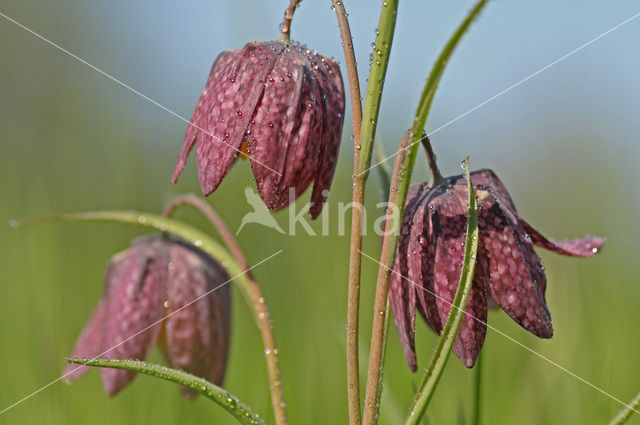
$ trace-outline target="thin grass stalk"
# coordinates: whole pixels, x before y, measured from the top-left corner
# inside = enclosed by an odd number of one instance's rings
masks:
[[[448,41],[433,67],[422,94],[417,110],[412,129],[402,140],[395,159],[389,200],[389,204],[394,204],[399,217],[390,214],[388,223],[398,229],[403,212],[409,184],[415,161],[417,149],[424,127],[436,89],[446,65],[459,42],[475,18],[486,4],[488,0],[479,0]],[[383,242],[374,303],[374,314],[365,403],[365,417],[364,424],[369,425],[377,422],[377,407],[376,402],[380,384],[380,369],[383,345],[382,341],[386,316],[385,308],[389,282],[389,275],[394,263],[398,237],[398,232],[393,232],[383,239]]]
[[[348,292],[346,347],[347,375],[347,399],[350,425],[360,425],[361,421],[360,410],[359,356],[359,280],[360,272],[355,263],[356,259],[352,258],[349,263],[354,265],[353,275],[350,269]],[[360,86],[355,55],[348,17],[343,0],[332,0],[332,5],[335,11],[340,31],[344,53],[350,92],[354,148],[354,170],[357,165],[359,151],[357,147],[360,143],[362,120],[362,110]],[[352,222],[360,223],[362,212],[357,207],[352,210]],[[354,234],[352,226],[352,243],[361,246],[361,241],[356,240],[362,236]],[[356,200],[356,189],[354,186],[353,196],[355,204]],[[361,225],[356,225],[359,230]]]
[[[398,4],[398,0],[383,0],[377,34],[374,46],[361,125],[357,126],[361,132],[356,136],[356,123],[354,123],[354,160],[353,181],[351,235],[348,286],[347,341],[349,424],[360,425],[361,421],[360,411],[358,341],[359,343],[359,318],[363,213],[365,194],[365,187],[368,175],[366,171],[370,165],[372,148],[376,131],[381,99],[394,33]],[[360,95],[351,105],[360,104]],[[348,39],[346,49],[352,42]],[[355,56],[354,61],[350,66],[355,68]],[[351,87],[355,86],[350,80]]]
[[[242,425],[265,425],[264,420],[249,407],[232,394],[220,387],[201,378],[182,371],[155,364],[137,360],[102,359],[67,358],[65,362],[87,366],[121,369],[143,374],[163,379],[177,384],[190,389],[198,393],[203,395],[222,407],[235,417]]]
[[[478,219],[475,192],[471,181],[467,158],[465,162],[465,172],[467,181],[469,206],[464,259],[458,287],[451,308],[435,350],[419,386],[406,418],[405,425],[417,425],[422,417],[439,381],[447,362],[461,323],[472,286],[478,246]]]

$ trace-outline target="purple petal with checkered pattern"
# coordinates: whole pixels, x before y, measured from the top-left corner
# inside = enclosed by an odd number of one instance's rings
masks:
[[[299,196],[314,182],[310,208],[311,218],[317,218],[326,199],[336,165],[342,128],[345,103],[343,82],[338,65],[334,61],[298,44],[284,44],[280,42],[254,42],[246,45],[243,49],[224,52],[214,62],[208,81],[191,120],[172,180],[176,182],[195,142],[197,146],[198,173],[204,194],[208,195],[216,189],[239,153],[248,154],[261,198],[269,209],[276,210],[286,207]]]
[[[224,283],[227,279],[227,274],[199,253],[179,244],[174,244],[171,248],[167,293],[166,346],[165,352],[173,368],[184,370],[197,376],[202,377],[220,386],[224,378],[229,341],[230,321],[230,289]],[[191,399],[197,394],[184,389],[185,395]]]
[[[474,279],[469,299],[453,349],[465,365],[472,368],[484,342],[488,304],[497,303],[512,319],[537,336],[549,339],[553,333],[550,315],[545,301],[546,279],[543,266],[533,248],[534,244],[563,255],[579,257],[592,256],[600,251],[605,240],[597,237],[558,242],[544,237],[518,215],[509,193],[493,171],[484,169],[470,173],[478,202],[479,226],[479,242]],[[459,282],[463,260],[468,208],[466,179],[462,175],[445,178],[443,182],[432,188],[426,188],[425,184],[411,186],[399,241],[394,271],[409,279],[401,279],[399,275],[392,278],[389,294],[396,326],[405,355],[412,371],[417,368],[413,330],[416,307],[432,329],[439,333],[448,316]],[[415,286],[416,294],[409,293],[405,281]]]

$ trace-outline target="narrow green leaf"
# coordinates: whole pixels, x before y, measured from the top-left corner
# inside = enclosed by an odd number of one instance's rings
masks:
[[[469,208],[464,258],[459,284],[451,309],[435,350],[412,403],[405,421],[405,425],[414,425],[418,423],[426,408],[441,376],[448,359],[460,325],[472,286],[478,245],[478,219],[475,192],[471,182],[467,158],[464,162],[469,198]]]
[[[222,407],[235,417],[239,422],[245,425],[265,425],[264,421],[246,405],[236,397],[225,390],[201,378],[182,371],[173,369],[163,366],[142,361],[134,360],[104,359],[105,358],[89,359],[76,359],[73,358],[64,360],[69,363],[98,367],[121,369],[156,377],[175,383],[204,395]]]
[[[404,206],[417,152],[433,99],[437,88],[446,66],[450,59],[455,49],[474,20],[489,0],[479,0],[474,6],[450,38],[437,59],[431,71],[422,93],[418,106],[411,131],[411,136],[406,149],[407,153],[405,160],[401,167],[404,171],[404,177],[400,181],[397,189],[396,204],[401,214],[404,210]],[[397,235],[392,235],[390,241],[389,248],[393,254],[389,257],[391,260],[390,268],[395,258],[395,252],[397,245]]]
[[[395,29],[398,5],[398,0],[383,0],[382,8],[372,53],[370,58],[371,64],[364,106],[360,141],[357,167],[354,171],[355,176],[363,175],[364,180],[366,180],[371,161],[372,151],[377,125],[382,95]]]

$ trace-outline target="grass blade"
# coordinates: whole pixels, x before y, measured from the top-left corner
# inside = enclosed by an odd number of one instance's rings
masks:
[[[134,360],[104,359],[105,358],[87,359],[79,359],[71,358],[65,360],[66,362],[86,366],[121,369],[156,377],[175,383],[199,393],[210,399],[222,407],[235,417],[241,424],[248,425],[265,425],[264,421],[246,405],[240,401],[236,397],[225,390],[201,378],[182,371],[173,369],[163,366],[142,361]]]
[[[469,197],[469,208],[465,248],[464,261],[457,291],[448,317],[433,355],[430,361],[426,372],[422,379],[406,418],[405,425],[414,425],[418,423],[426,408],[441,376],[447,362],[461,322],[472,287],[478,244],[478,219],[475,192],[471,183],[467,157],[464,163]]]

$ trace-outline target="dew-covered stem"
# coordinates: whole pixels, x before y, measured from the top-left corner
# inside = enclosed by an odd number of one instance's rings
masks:
[[[361,246],[361,236],[360,231],[354,233],[353,228],[360,229],[362,218],[360,208],[356,207],[352,209],[352,236],[351,241],[352,245],[350,263],[354,265],[353,272],[351,266],[348,287],[347,325],[346,346],[347,374],[347,399],[350,424],[357,425],[361,424],[360,407],[359,366],[359,284],[360,272],[355,263],[360,260],[353,257],[360,254],[352,248]],[[339,27],[345,59],[349,84],[352,118],[354,150],[354,172],[358,163],[359,147],[361,137],[362,115],[361,93],[356,61],[348,17],[343,0],[332,0],[332,7],[335,11]],[[353,186],[353,201],[355,206],[360,205],[363,200],[359,196],[364,194],[363,188]]]
[[[422,134],[436,89],[446,66],[455,48],[474,19],[486,4],[488,0],[479,0],[448,41],[435,63],[424,88],[417,109],[412,128],[401,141],[395,158],[390,191],[389,204],[393,204],[399,217],[391,218],[386,222],[399,227],[399,223],[403,214],[410,180],[414,165],[419,138]],[[365,417],[364,424],[374,424],[377,411],[376,398],[379,391],[380,381],[380,367],[383,347],[382,340],[386,313],[384,309],[389,285],[389,276],[394,264],[399,232],[391,232],[383,241],[375,296],[373,325],[365,404]],[[366,120],[362,121],[365,126]]]
[[[283,23],[281,25],[281,30],[280,41],[286,44],[290,44],[290,36],[291,24],[293,17],[295,11],[301,1],[302,0],[291,0],[289,5],[287,9],[285,10],[284,15]]]
[[[459,283],[449,314],[436,347],[412,403],[405,421],[405,425],[417,425],[423,415],[445,367],[458,332],[472,287],[478,244],[478,219],[475,192],[471,181],[467,157],[464,163],[467,182],[469,207],[464,257]]]
[[[286,425],[287,422],[284,397],[281,382],[281,375],[279,367],[278,349],[276,347],[272,324],[266,303],[259,286],[252,274],[247,260],[235,237],[213,207],[199,197],[189,194],[174,197],[167,204],[163,212],[163,217],[170,217],[177,207],[181,205],[188,205],[200,211],[209,221],[220,235],[239,266],[244,270],[249,270],[246,274],[246,278],[251,302],[249,306],[254,312],[254,316],[262,319],[257,322],[262,338],[267,367],[271,397],[275,420],[277,425]]]
[[[366,171],[369,167],[384,83],[395,28],[398,0],[384,0],[382,6],[377,33],[373,48],[371,65],[363,113],[361,112],[359,86],[355,57],[346,13],[342,1],[333,1],[339,23],[348,71],[354,121],[354,160],[352,201],[354,205],[352,212],[348,288],[347,329],[347,368],[349,421],[351,425],[361,425],[360,404],[359,371],[359,321],[362,233],[365,187],[368,175]]]
[[[105,359],[101,358],[91,359],[81,359],[72,358],[70,359],[65,359],[66,362],[86,366],[121,369],[156,377],[181,385],[203,395],[221,406],[237,419],[241,424],[248,425],[264,425],[265,421],[248,406],[242,402],[235,396],[222,388],[201,378],[182,371],[155,364],[142,361],[134,360]]]
[[[385,345],[385,329],[388,323],[387,316],[389,312],[387,308],[388,298],[388,281],[392,267],[387,267],[378,275],[374,303],[374,312],[372,333],[370,349],[363,423],[367,425],[372,425],[377,422],[379,402],[381,391],[382,369]],[[394,171],[391,178],[391,183],[389,191],[389,204],[394,203],[397,195],[397,188],[402,175],[395,171],[403,161],[407,153],[406,148],[411,133],[407,132],[401,140],[395,160]],[[382,253],[380,261],[381,266],[389,262],[387,258],[388,252],[387,246],[392,235],[397,234],[401,220],[401,216],[396,216],[393,209],[388,209],[385,225],[385,236],[382,243]],[[386,286],[382,283],[386,279]]]

